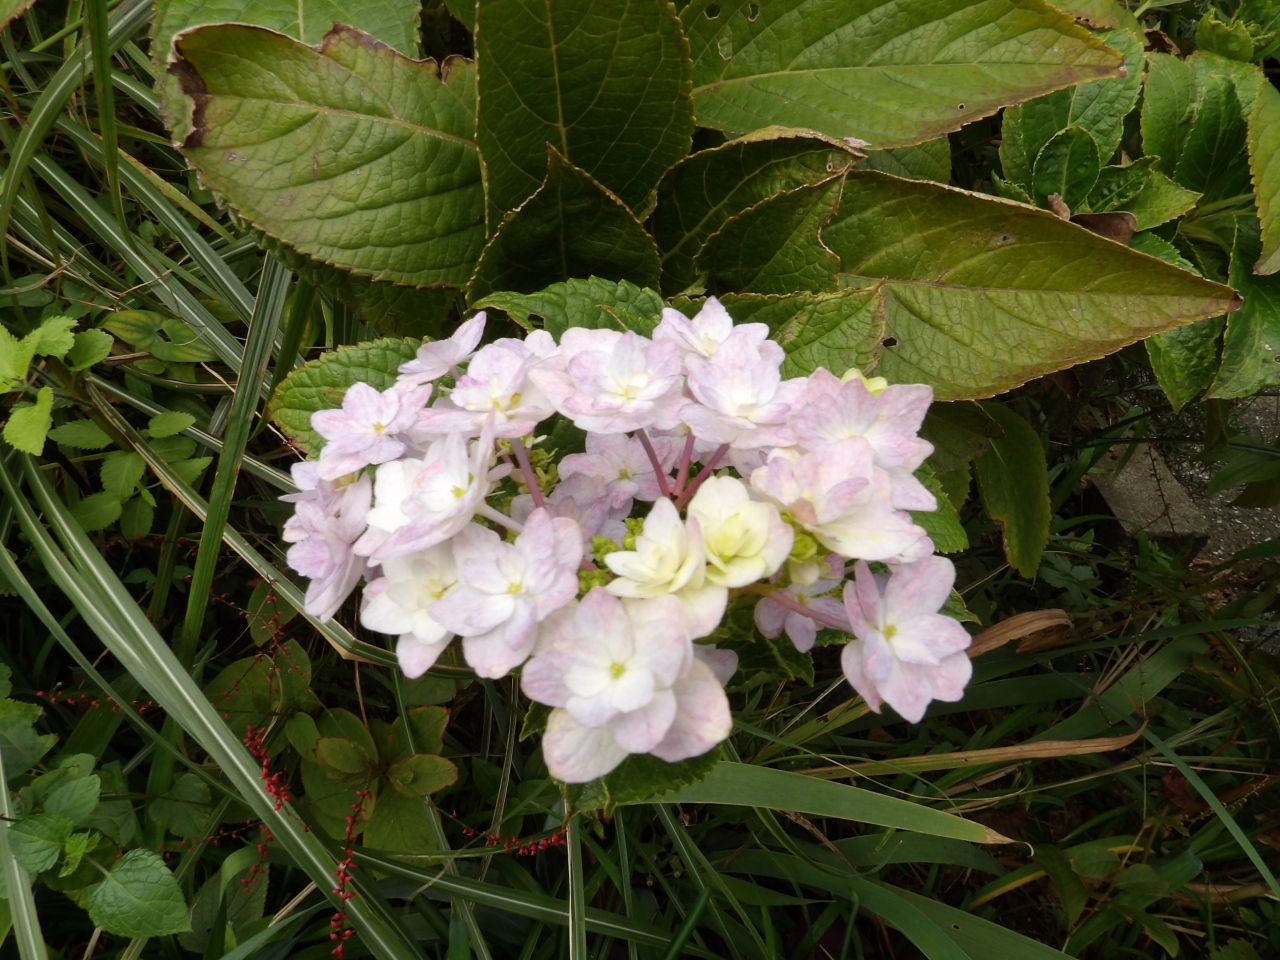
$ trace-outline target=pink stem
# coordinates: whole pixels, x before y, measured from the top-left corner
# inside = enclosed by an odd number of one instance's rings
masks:
[[[546,503],[537,481],[528,456],[528,452],[519,438],[511,438],[512,449],[523,473],[536,507],[545,509]]]
[[[683,508],[702,484],[711,474],[720,461],[729,450],[729,444],[723,444],[718,448],[686,490],[682,492],[676,502],[677,508]]]
[[[675,492],[677,496],[683,492],[687,479],[695,444],[695,437],[691,432],[686,439],[682,453],[675,484]]]
[[[668,478],[662,469],[660,461],[645,430],[643,428],[635,432],[651,463],[656,475],[661,495],[666,498],[672,496]]]
[[[763,594],[783,607],[830,628],[850,633],[850,625],[846,622],[842,623],[837,620],[801,603],[782,591],[774,591]]]

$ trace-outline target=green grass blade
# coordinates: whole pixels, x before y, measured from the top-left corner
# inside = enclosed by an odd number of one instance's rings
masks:
[[[198,645],[222,543],[222,538],[240,471],[240,464],[257,410],[258,388],[265,376],[292,273],[267,254],[265,258],[259,291],[245,344],[238,388],[233,398],[222,450],[217,461],[216,470],[189,590],[187,610],[177,648],[179,660],[185,665],[190,665]]]
[[[911,903],[899,896],[893,888],[858,878],[851,878],[852,889],[859,899],[860,906],[877,915],[908,937],[929,960],[988,960],[988,958],[974,956],[964,950],[924,914]]]
[[[677,930],[668,949],[664,955],[663,960],[677,960],[683,953],[686,945],[696,929],[698,923],[710,900],[710,892],[709,888],[704,888],[699,894],[691,907],[689,912]]]
[[[0,238],[6,235],[22,176],[35,159],[41,143],[90,69],[90,41],[84,41],[74,50],[44,89],[30,113],[11,153],[8,172],[0,189]],[[108,57],[130,37],[145,26],[151,16],[152,6],[150,0],[127,0],[108,25]],[[8,276],[7,248],[0,248],[6,276]]]
[[[87,22],[94,73],[94,86],[108,191],[117,220],[122,223],[126,222],[120,185],[119,153],[113,71],[111,65],[112,50],[108,22],[108,0],[87,0]]]
[[[1009,842],[984,826],[916,803],[833,782],[775,769],[721,761],[705,779],[662,798],[661,803],[712,803],[788,810],[813,816],[838,818],[979,843]]]
[[[579,815],[574,815],[569,820],[567,833],[568,857],[569,909],[569,960],[587,960],[586,899],[584,889],[583,867],[581,845],[581,824]]]
[[[64,545],[72,565],[78,569],[97,601],[80,612],[118,661],[211,757],[242,799],[267,826],[297,863],[323,891],[330,891],[337,862],[333,854],[287,804],[279,810],[260,784],[261,766],[233,734],[145,616],[124,585],[73,518],[30,458],[19,456],[24,472],[46,519]],[[363,942],[379,960],[406,960],[423,957],[417,942],[385,919],[382,912],[360,895],[341,906],[361,932]],[[7,490],[14,487],[6,466],[0,462],[0,473]],[[49,571],[56,578],[56,567]]]
[[[47,960],[48,956],[38,917],[30,880],[26,872],[10,852],[8,837],[9,821],[16,815],[11,802],[3,767],[0,761],[0,813],[6,820],[0,824],[0,859],[3,863],[3,872],[15,940],[21,960]]]

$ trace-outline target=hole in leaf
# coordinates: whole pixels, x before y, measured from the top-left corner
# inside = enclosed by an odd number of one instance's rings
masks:
[[[758,17],[760,12],[760,8],[759,4],[754,2],[749,4],[747,17],[749,21],[755,21]]]
[[[966,109],[966,104],[962,102],[957,105],[957,109],[962,111]]]
[[[704,12],[707,19],[713,20],[719,17],[721,13],[721,8],[719,4],[713,3],[707,6]]]
[[[883,346],[890,348],[894,347],[898,344],[897,338],[892,336],[885,338],[882,342]]]
[[[717,50],[722,59],[728,60],[732,58],[733,53],[732,48],[732,37],[725,35],[719,38],[717,42]]]

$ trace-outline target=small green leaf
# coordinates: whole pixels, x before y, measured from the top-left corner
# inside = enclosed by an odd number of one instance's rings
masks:
[[[52,424],[51,414],[53,398],[52,388],[46,386],[39,389],[35,404],[24,403],[14,407],[4,427],[3,434],[5,441],[18,450],[33,455],[38,455],[42,452],[48,432]]]
[[[609,814],[619,806],[655,800],[683,787],[696,783],[709,775],[721,763],[721,750],[715,747],[703,755],[675,763],[669,763],[648,754],[634,754],[627,757],[614,771],[602,778],[583,785],[574,785],[568,788],[568,797],[572,810],[582,812],[599,809]]]
[[[974,462],[984,507],[989,516],[1002,525],[1006,557],[1013,568],[1028,579],[1034,578],[1039,568],[1041,557],[1048,540],[1051,515],[1046,458],[1040,437],[1028,422],[1008,408],[997,403],[984,403],[980,406],[1004,431],[1003,436],[991,438],[989,449]]]
[[[154,452],[168,463],[172,464],[189,458],[195,453],[196,443],[188,437],[176,436],[153,439],[150,443],[151,448]]]
[[[1141,130],[1144,154],[1154,159],[1153,168],[1169,176],[1174,173],[1186,139],[1194,119],[1197,96],[1195,77],[1192,67],[1180,58],[1169,54],[1152,53],[1147,55],[1148,70],[1145,82],[1141,120]]]
[[[152,820],[173,834],[184,839],[190,839],[199,836],[208,820],[210,812],[210,792],[207,783],[196,775],[188,773],[181,775],[164,795],[153,800],[148,806],[148,814]]]
[[[625,280],[616,283],[596,277],[575,279],[552,285],[537,293],[525,294],[502,292],[492,294],[472,305],[477,309],[495,307],[503,310],[526,329],[532,329],[530,315],[538,315],[544,319],[543,327],[557,339],[570,327],[581,327],[632,330],[643,335],[650,335],[661,318],[663,301],[655,291],[637,286]]]
[[[212,462],[212,457],[202,457],[171,462],[170,465],[173,469],[188,485],[195,486],[201,474]]]
[[[318,410],[339,407],[347,389],[355,382],[366,382],[380,390],[387,389],[395,383],[399,366],[413,358],[420,343],[416,340],[383,339],[351,346],[345,346],[329,352],[291,372],[281,384],[270,404],[269,415],[291,439],[295,440],[305,453],[315,458],[323,445],[323,439],[310,428],[311,415]]]
[[[414,754],[440,754],[443,749],[443,734],[449,718],[449,710],[438,706],[425,706],[407,710],[406,715],[413,740],[410,744],[403,718],[397,718],[390,731],[389,751],[384,759],[394,762],[404,759]]]
[[[58,874],[58,878],[66,878],[72,876],[78,869],[85,854],[97,848],[101,835],[89,832],[73,833],[67,840],[64,846],[65,854],[64,863]]]
[[[268,656],[242,658],[227,666],[206,686],[204,692],[214,708],[228,724],[238,739],[243,739],[249,726],[262,727],[272,715],[277,701],[273,661]]]
[[[988,449],[992,436],[1002,436],[1003,431],[999,424],[984,413],[979,403],[933,403],[920,430],[920,436],[934,445],[934,451],[928,461],[940,477],[952,471],[967,470],[972,461]]]
[[[121,517],[122,503],[119,497],[113,493],[103,491],[86,496],[70,506],[71,515],[85,531],[90,532],[104,529]]]
[[[1258,85],[1258,93],[1248,118],[1249,132],[1249,156],[1263,241],[1262,249],[1255,268],[1257,273],[1266,275],[1280,271],[1280,92],[1269,82],[1263,82]]]
[[[115,335],[139,351],[146,351],[159,360],[172,363],[191,363],[217,360],[217,355],[201,341],[197,333],[180,320],[150,311],[136,310],[125,310],[113,313],[101,324],[101,328]]]
[[[479,65],[477,143],[485,161],[489,202],[501,212],[515,209],[538,190],[546,171],[547,144],[635,210],[641,208],[666,170],[689,152],[694,125],[690,91],[692,69],[676,9],[664,0],[558,0],[553,5],[535,0],[485,0],[477,8],[476,57]]]
[[[225,24],[198,27],[177,37],[173,58],[180,86],[201,98],[200,123],[183,141],[182,152],[200,171],[201,177],[253,226],[310,257],[370,278],[415,286],[462,286],[470,276],[485,239],[484,194],[475,142],[475,65],[451,56],[443,66],[402,56],[354,28],[340,25],[327,33],[318,49],[258,26]],[[315,144],[342,145],[316,153]]]
[[[1158,170],[1152,170],[1138,195],[1127,204],[1126,209],[1135,215],[1137,231],[1149,230],[1181,216],[1194,208],[1202,194],[1184,188]]]
[[[1210,960],[1263,960],[1254,947],[1247,941],[1239,939],[1230,939],[1223,945],[1217,947],[1210,955]]]
[[[1248,29],[1244,23],[1224,21],[1215,9],[1211,7],[1197,25],[1195,37],[1197,50],[1208,51],[1236,61],[1248,62],[1254,59],[1254,45]]]
[[[1050,844],[1037,844],[1034,861],[1048,875],[1057,892],[1070,926],[1074,927],[1087,904],[1088,898],[1088,890],[1073,869],[1067,855],[1059,848]]]
[[[177,412],[166,412],[150,419],[148,429],[152,438],[163,438],[172,436],[180,433],[194,424],[195,417],[187,413]]]
[[[1235,248],[1231,256],[1230,281],[1245,299],[1241,308],[1227,317],[1222,352],[1222,364],[1209,392],[1209,397],[1232,398],[1251,396],[1263,389],[1280,384],[1280,313],[1280,275],[1256,276],[1251,265],[1257,260],[1261,247],[1256,219],[1249,218],[1236,233]]]
[[[0,325],[0,385],[5,393],[19,388],[25,383],[32,355],[32,345],[26,340],[20,340]]]
[[[103,461],[101,469],[101,477],[105,491],[114,495],[122,501],[132,495],[144,475],[146,468],[146,462],[141,455],[130,451],[117,450],[107,454]]]
[[[136,849],[127,853],[113,865],[107,877],[87,891],[84,902],[92,921],[109,933],[125,937],[152,937],[180,933],[190,928],[185,902],[178,884],[160,856],[152,851]]]
[[[1125,868],[1115,879],[1114,883],[1118,889],[1144,896],[1160,897],[1169,894],[1170,884],[1151,865],[1139,863]]]
[[[445,758],[435,755],[417,754],[393,765],[386,773],[387,780],[395,790],[407,796],[425,797],[453,784],[457,778],[457,770],[454,764]]]
[[[146,490],[141,490],[139,496],[131,498],[121,504],[120,525],[121,536],[127,540],[135,540],[150,534],[154,521],[155,507],[145,499]]]
[[[694,0],[680,11],[694,63],[693,92],[699,125],[741,134],[773,124],[816,130],[834,137],[859,137],[879,149],[929,141],[1009,104],[1086,81],[1116,76],[1122,58],[1068,17],[1038,0],[999,0],[977,4],[964,0],[920,4],[906,1],[850,0],[840,3],[794,0],[758,3],[753,0]]]
[[[1107,212],[1115,210],[1128,210],[1130,205],[1141,193],[1151,177],[1154,158],[1145,157],[1137,161],[1121,166],[1109,166],[1101,168],[1098,178],[1087,199],[1087,207],[1090,212]]]
[[[829,222],[839,204],[843,179],[843,174],[766,199],[728,220],[705,244],[695,260],[699,271],[706,274],[709,292],[721,294],[729,292],[773,294],[833,292],[836,288],[840,261],[820,240],[821,229]]]
[[[912,511],[912,519],[924,529],[933,542],[936,552],[945,554],[957,552],[968,548],[969,540],[956,507],[952,503],[933,470],[926,464],[916,471],[916,476],[936,498],[939,508],[935,511]]]
[[[285,730],[286,736],[290,744],[304,757],[308,757],[312,755],[320,735],[314,719],[308,714],[299,712],[288,720]]]
[[[1090,878],[1104,877],[1119,870],[1121,866],[1121,861],[1118,855],[1103,846],[1098,846],[1073,852],[1070,859],[1072,867],[1079,876]]]
[[[586,173],[566,161],[554,148],[547,146],[547,174],[539,190],[520,207],[507,215],[485,248],[467,290],[471,303],[498,291],[533,293],[553,282],[594,276],[613,281],[628,280],[641,287],[658,287],[660,270],[656,245],[625,205]]]
[[[917,145],[881,150],[869,150],[862,168],[876,170],[903,178],[927,180],[946,183],[951,179],[952,158],[950,141],[946,136]]]
[[[113,441],[97,424],[90,420],[78,420],[63,424],[49,431],[48,437],[58,443],[78,449],[96,450],[111,445]]]
[[[1092,135],[1081,126],[1071,126],[1054,135],[1041,150],[1034,164],[1032,197],[1038,204],[1044,206],[1051,196],[1058,196],[1074,213],[1081,207],[1096,183],[1100,172],[1100,157],[1098,147]]]
[[[328,777],[344,784],[357,785],[365,784],[373,778],[374,768],[374,759],[352,740],[336,737],[321,737],[316,741],[313,753],[316,761]]]
[[[71,819],[59,813],[42,813],[26,817],[8,827],[9,844],[14,856],[28,872],[34,875],[49,869],[55,864],[64,844],[70,836],[74,827]]]
[[[1143,913],[1138,913],[1137,918],[1144,931],[1151,940],[1162,948],[1169,957],[1178,957],[1180,948],[1179,938],[1172,928],[1162,920]]]
[[[824,180],[851,167],[858,155],[842,141],[782,128],[767,128],[717,147],[693,154],[676,165],[664,177],[658,189],[658,199],[650,227],[661,253],[663,291],[669,296],[680,294],[698,281],[695,259],[705,242],[731,218],[774,195]]]
[[[249,624],[250,635],[255,643],[259,646],[278,636],[282,628],[297,615],[297,610],[280,596],[276,588],[268,582],[263,581],[254,588],[247,605],[245,614]]]
[[[1233,82],[1230,77],[1212,73],[1205,77],[1199,105],[1173,177],[1184,188],[1202,193],[1205,203],[1252,195],[1247,146],[1247,123]]]
[[[73,372],[79,372],[88,369],[108,356],[115,341],[108,332],[97,329],[89,329],[76,334],[73,345],[65,358],[68,368]]]
[[[29,343],[34,355],[61,358],[74,346],[75,337],[70,331],[79,321],[74,318],[66,316],[53,316],[42,321],[38,327],[23,339]]]
[[[429,810],[429,802],[415,795],[409,795],[394,789],[384,789],[378,794],[377,803],[363,833],[363,842],[366,847],[402,854],[420,854],[431,853],[437,849],[428,818],[433,815]]]
[[[69,818],[74,826],[81,826],[90,818],[98,804],[101,791],[101,782],[99,777],[95,775],[73,777],[65,781],[55,788],[43,801],[43,807],[46,812],[61,814]]]

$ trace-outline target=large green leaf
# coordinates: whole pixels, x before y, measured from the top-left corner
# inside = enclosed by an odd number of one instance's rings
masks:
[[[151,28],[151,55],[160,105],[177,139],[184,139],[189,131],[190,100],[179,89],[176,80],[166,69],[173,38],[180,32],[202,25],[237,23],[265,27],[310,44],[317,44],[336,23],[347,24],[410,56],[417,55],[421,5],[413,0],[359,0],[355,2],[340,0],[157,0]]]
[[[1194,71],[1184,60],[1167,54],[1149,54],[1141,117],[1141,130],[1144,154],[1154,159],[1154,168],[1171,176],[1175,171],[1182,148],[1194,118],[1197,95]]]
[[[991,438],[989,448],[973,462],[983,503],[989,516],[1000,524],[1003,530],[1004,548],[1010,566],[1027,578],[1035,578],[1050,531],[1051,514],[1048,474],[1045,453],[1040,437],[1028,422],[1007,407],[997,403],[983,403],[982,410],[997,423],[1003,432],[1001,436]]]
[[[658,190],[658,201],[650,225],[661,254],[663,291],[671,297],[690,287],[697,279],[696,257],[705,242],[731,218],[775,194],[823,180],[850,167],[858,155],[842,142],[799,131],[774,128],[760,131],[716,148],[695,153],[679,163],[663,179]]]
[[[496,291],[536,292],[552,282],[596,276],[611,281],[629,280],[639,286],[657,288],[660,271],[656,246],[629,210],[615,196],[548,146],[546,178],[539,190],[518,209],[508,214],[484,250],[469,287],[469,298],[474,302]]]
[[[269,416],[307,453],[315,457],[323,445],[323,439],[311,429],[310,420],[314,411],[339,407],[347,390],[354,382],[366,382],[380,390],[388,389],[395,382],[399,365],[412,359],[420,343],[415,340],[384,339],[338,349],[324,354],[289,374],[278,389],[269,407]]]
[[[834,136],[859,138],[879,149],[929,141],[1004,106],[1085,81],[1116,76],[1122,57],[1066,16],[1038,0],[936,0],[927,4],[910,0],[779,0],[763,4],[749,0],[695,0],[681,11],[694,62],[693,90],[698,124],[740,134],[773,124],[810,128]]]
[[[840,260],[821,243],[820,231],[831,219],[839,205],[843,173],[764,200],[727,221],[719,231],[708,239],[696,261],[698,269],[705,274],[709,292],[721,294],[731,292],[775,294],[835,291]]]
[[[1177,182],[1185,188],[1201,193],[1205,202],[1225,200],[1251,194],[1250,174],[1246,160],[1247,144],[1247,124],[1235,86],[1230,78],[1219,74],[1206,76],[1195,118],[1184,144],[1174,175]]]
[[[595,277],[576,279],[554,284],[539,292],[530,294],[503,292],[493,294],[473,304],[477,310],[492,307],[505,310],[518,324],[532,330],[531,315],[543,317],[544,327],[557,341],[568,327],[580,327],[631,330],[648,336],[660,320],[664,305],[660,296],[651,289],[639,287],[627,281],[611,282]]]
[[[1280,270],[1280,93],[1269,81],[1259,84],[1258,93],[1248,119],[1249,156],[1258,213],[1261,223],[1262,249],[1254,271],[1261,274],[1272,274]]]
[[[206,182],[256,228],[307,255],[364,276],[419,286],[462,286],[468,278],[484,242],[484,202],[479,161],[474,141],[474,67],[453,57],[439,69],[433,61],[412,61],[351,28],[335,28],[317,48],[258,27],[224,25],[198,28],[178,38],[176,70],[184,90],[197,99],[192,131],[181,147]]]
[[[689,151],[694,123],[690,92],[692,67],[674,8],[665,0],[482,0],[477,7],[476,51],[479,95],[477,140],[485,161],[489,202],[500,211],[513,210],[537,191],[545,176],[547,143],[634,209],[642,206],[666,170]]]
[[[1256,276],[1251,268],[1261,248],[1257,220],[1249,217],[1238,229],[1230,269],[1230,281],[1244,297],[1243,307],[1228,317],[1223,342],[1222,363],[1208,396],[1219,398],[1237,398],[1250,396],[1262,389],[1280,385],[1280,276]]]
[[[945,183],[950,180],[952,160],[950,140],[946,136],[920,144],[905,147],[868,151],[864,168],[871,169],[910,179],[924,179]]]
[[[1115,153],[1121,139],[1123,120],[1136,103],[1141,90],[1144,62],[1141,42],[1122,30],[1104,34],[1104,39],[1124,54],[1126,77],[1077,85],[1013,107],[1005,112],[1002,122],[1001,160],[1006,178],[1028,188],[1040,154],[1055,136],[1071,127],[1078,127],[1089,133],[1096,143],[1100,163],[1106,164]]]
[[[766,323],[771,329],[770,336],[782,346],[787,355],[782,368],[783,376],[806,376],[821,366],[841,376],[853,367],[868,373],[873,368],[883,331],[884,301],[877,287],[818,294],[804,293],[781,296],[740,294],[720,298],[737,323],[753,322]]]
[[[1106,354],[1155,332],[1226,312],[1235,302],[1233,291],[1111,242],[1043,211],[935,184],[854,171],[848,176],[839,213],[823,233],[825,243],[842,259],[842,269],[860,284],[867,278],[886,278],[886,337],[878,371],[892,381],[931,383],[939,400],[990,396],[1045,373]]]
[[[710,803],[761,807],[785,810],[821,817],[831,817],[981,843],[998,841],[999,836],[983,826],[919,804],[850,786],[777,769],[739,763],[721,762],[715,766],[705,778],[661,797],[663,803]]]

